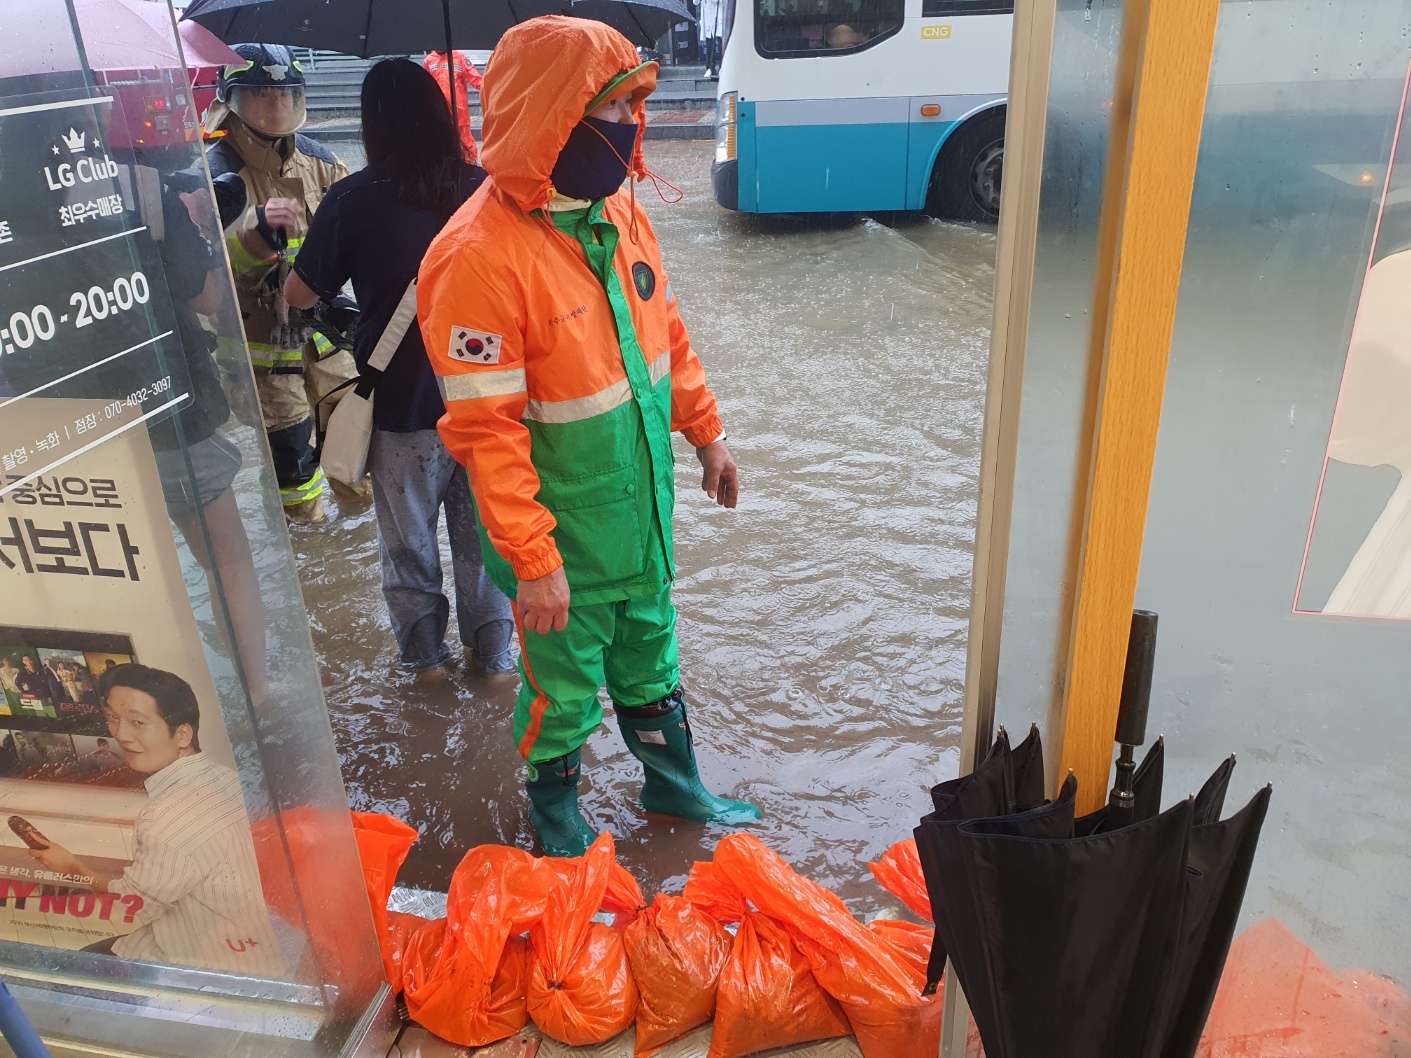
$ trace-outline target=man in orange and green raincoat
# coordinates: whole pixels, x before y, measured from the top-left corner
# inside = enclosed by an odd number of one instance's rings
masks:
[[[704,465],[703,489],[722,506],[735,507],[739,480],[713,396],[678,313],[651,225],[621,181],[645,173],[640,144],[645,99],[656,86],[657,65],[641,63],[627,39],[600,22],[550,15],[519,24],[504,35],[484,75],[484,165],[490,177],[433,242],[419,271],[419,320],[447,408],[439,429],[451,452],[467,467],[486,542],[486,570],[513,601],[523,653],[514,734],[527,766],[531,819],[547,853],[578,856],[595,835],[579,809],[580,746],[603,720],[597,691],[606,684],[627,746],[645,767],[642,805],[649,813],[733,825],[755,822],[758,808],[709,794],[699,778],[681,686],[672,600],[674,476],[670,432],[681,431]]]

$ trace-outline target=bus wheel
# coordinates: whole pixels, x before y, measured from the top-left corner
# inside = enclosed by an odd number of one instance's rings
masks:
[[[942,151],[934,168],[927,203],[928,212],[945,219],[976,222],[994,222],[998,219],[1004,151],[1005,111],[997,109],[967,122],[955,132]]]

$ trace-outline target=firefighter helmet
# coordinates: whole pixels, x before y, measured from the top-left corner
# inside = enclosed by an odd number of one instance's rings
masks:
[[[217,101],[224,104],[254,130],[268,136],[284,136],[303,126],[306,117],[305,77],[291,50],[284,45],[251,44],[235,44],[234,49],[245,62],[224,66],[217,87]]]

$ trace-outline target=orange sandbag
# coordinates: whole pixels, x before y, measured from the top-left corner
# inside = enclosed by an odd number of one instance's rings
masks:
[[[627,869],[614,860],[609,872],[609,876],[601,909],[614,915],[613,928],[621,932],[626,930],[646,908],[647,902],[638,883]]]
[[[528,1024],[526,997],[530,963],[530,947],[526,936],[511,936],[506,942],[484,1006],[482,1021],[486,1027],[486,1034],[500,1033],[500,1039],[513,1034]],[[446,919],[427,921],[408,936],[405,958],[408,978],[422,981],[437,962],[443,946],[446,928]]]
[[[809,962],[782,927],[755,912],[745,912],[718,984],[715,1019],[708,1058],[742,1058],[755,1052],[848,1035],[851,1030],[841,1007],[818,985]]]
[[[785,926],[810,961],[819,984],[842,1005],[865,1058],[934,1058],[939,1048],[942,1009],[939,994],[923,998],[924,973],[918,973],[909,962],[855,919],[836,895],[801,876],[752,834],[736,833],[723,838],[716,849],[714,863],[756,909]]]
[[[389,815],[373,813],[352,812],[354,833],[387,979],[395,988],[399,987],[401,978],[398,956],[389,934],[387,905],[398,872],[419,834],[417,830]]]
[[[620,933],[591,919],[602,905],[615,857],[612,835],[604,831],[575,864],[571,883],[553,888],[540,921],[531,930],[533,957],[528,993],[528,1012],[543,1033],[569,1046],[584,1046],[606,1042],[627,1029],[636,1014],[638,995]]]
[[[386,912],[388,925],[385,936],[387,947],[390,951],[395,977],[389,976],[389,983],[393,986],[394,992],[401,992],[404,986],[406,950],[417,931],[428,925],[429,920],[417,915],[390,910]],[[444,918],[440,922],[444,924]]]
[[[748,910],[742,892],[710,861],[699,861],[692,864],[683,895],[688,901],[718,922],[724,924],[739,922]]]
[[[635,1057],[644,1058],[711,1019],[715,1009],[718,980],[731,948],[730,935],[715,921],[684,898],[662,894],[624,932],[624,943],[639,993]]]
[[[1394,983],[1369,972],[1354,972],[1341,978],[1281,922],[1267,918],[1234,940],[1196,1058],[1389,1058],[1411,1054],[1411,1002]]]
[[[410,994],[419,992],[432,973],[441,955],[448,921],[442,918],[434,920],[426,920],[415,926],[407,936],[401,952],[402,981],[399,987]]]
[[[307,939],[296,978],[315,972],[324,974],[324,984],[344,994],[366,995],[386,978],[380,948],[363,929],[349,926],[368,921],[369,895],[366,886],[342,884],[350,871],[360,868],[361,860],[354,839],[347,805],[327,809],[301,805],[256,820],[250,827],[263,893],[269,909]]]
[[[908,838],[894,845],[875,861],[868,864],[872,874],[879,884],[912,912],[927,922],[932,921],[932,910],[915,840]]]
[[[867,924],[869,931],[903,959],[912,971],[924,978],[926,974],[934,935],[932,927],[899,920],[877,919]]]
[[[526,935],[511,936],[507,941],[492,984],[488,1010],[494,1012],[494,1016],[522,1027],[528,1024],[527,996],[532,964],[532,948]]]
[[[522,850],[499,846],[479,846],[469,851],[454,872],[448,894],[444,936],[438,945],[429,925],[418,931],[407,946],[403,976],[408,1012],[412,1019],[437,1035],[461,1046],[480,1047],[516,1033],[529,1022],[523,993],[513,995],[513,987],[525,978],[504,972],[505,954],[518,946],[510,941],[539,922],[552,894],[564,886],[551,864]]]

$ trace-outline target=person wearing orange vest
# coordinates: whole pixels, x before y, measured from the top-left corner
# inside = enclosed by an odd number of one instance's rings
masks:
[[[465,151],[466,161],[473,164],[477,162],[478,154],[476,142],[472,133],[467,86],[478,92],[481,88],[483,81],[482,75],[463,52],[455,49],[448,58],[445,52],[430,52],[423,59],[422,66],[435,77],[447,102],[451,104],[451,72],[453,68],[457,95],[454,105],[454,112],[458,122],[460,138]]]
[[[600,22],[546,15],[515,26],[504,35],[487,70],[483,90],[488,180],[434,240],[419,270],[418,317],[447,408],[438,426],[450,451],[466,466],[484,533],[486,570],[511,599],[521,642],[521,685],[513,730],[527,765],[531,820],[546,852],[579,856],[594,836],[577,803],[582,744],[603,720],[597,692],[606,683],[627,746],[645,767],[641,804],[650,813],[737,826],[760,819],[756,806],[708,793],[698,774],[680,675],[671,586],[676,574],[672,540],[674,477],[671,431],[682,432],[704,466],[702,489],[721,506],[735,508],[739,481],[715,400],[677,309],[647,214],[621,186],[625,176],[646,174],[640,145],[645,99],[656,86],[657,64],[642,63],[626,37]]]

